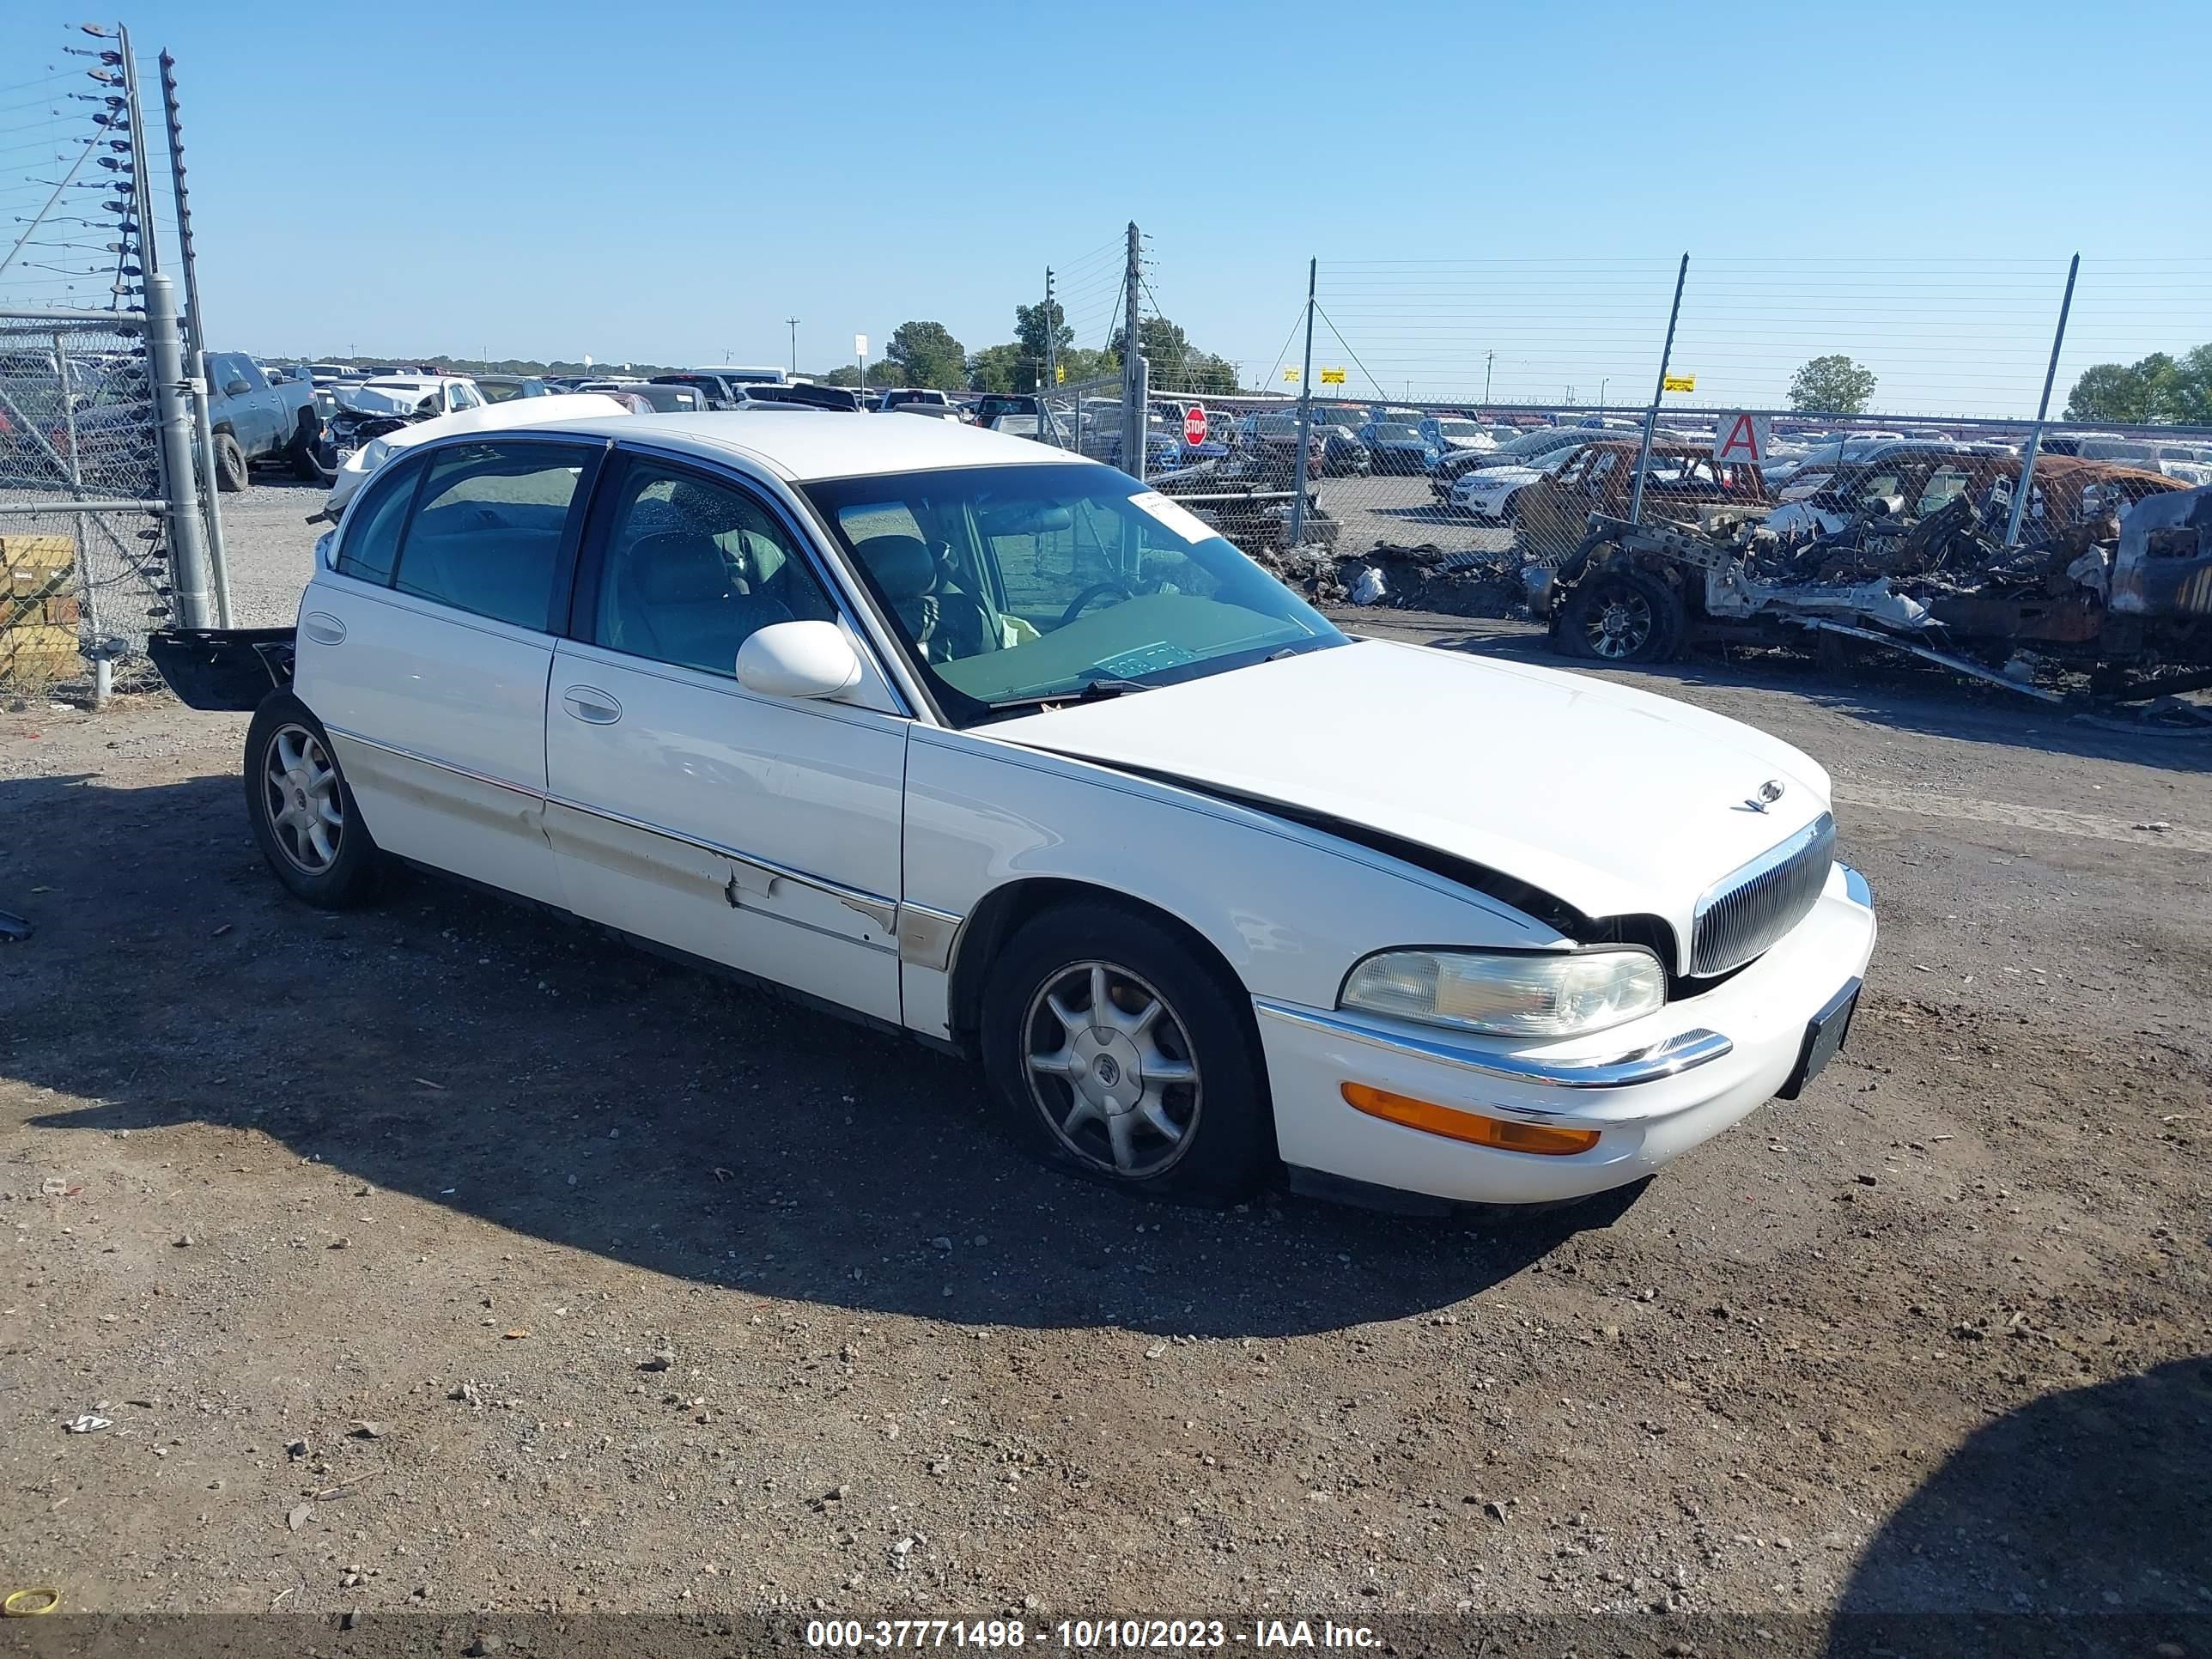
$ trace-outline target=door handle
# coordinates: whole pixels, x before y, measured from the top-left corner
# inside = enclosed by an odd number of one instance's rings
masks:
[[[307,614],[301,620],[301,629],[311,641],[325,645],[336,645],[345,640],[347,630],[342,620],[327,613],[317,611]]]
[[[562,696],[563,705],[573,717],[587,723],[598,725],[611,725],[621,720],[622,709],[618,702],[604,691],[587,686],[572,686],[565,689]]]

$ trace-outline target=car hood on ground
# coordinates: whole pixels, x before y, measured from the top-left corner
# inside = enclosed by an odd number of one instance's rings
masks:
[[[1686,941],[1696,901],[1717,881],[1790,836],[1830,808],[1828,775],[1802,751],[1741,723],[1672,700],[1584,676],[1370,639],[1094,703],[1069,705],[983,727],[994,738],[1116,767],[1177,777],[1260,802],[1340,819],[1486,866],[1543,890],[1592,917],[1650,913],[1667,918]],[[1769,780],[1784,788],[1765,812],[1748,805]]]

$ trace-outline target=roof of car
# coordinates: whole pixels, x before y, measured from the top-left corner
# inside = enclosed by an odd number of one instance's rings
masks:
[[[732,454],[753,460],[784,479],[794,482],[960,467],[1073,461],[1079,458],[1034,441],[950,421],[890,418],[858,412],[757,408],[744,410],[637,416],[547,422],[544,429],[648,442],[712,459]]]

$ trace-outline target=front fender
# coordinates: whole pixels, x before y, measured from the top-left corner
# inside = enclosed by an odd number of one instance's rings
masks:
[[[1497,900],[1387,855],[1227,801],[1145,777],[993,739],[986,732],[916,730],[908,746],[904,838],[904,899],[958,926],[995,888],[1040,878],[1079,883],[1127,897],[1170,915],[1208,940],[1252,994],[1319,1008],[1332,1007],[1345,975],[1358,958],[1381,949],[1417,944],[1539,949],[1562,941],[1557,931]],[[907,1024],[930,1036],[950,1036],[949,972],[909,961],[905,967]]]

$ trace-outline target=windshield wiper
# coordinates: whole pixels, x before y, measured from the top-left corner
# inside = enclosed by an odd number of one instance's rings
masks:
[[[1018,708],[1103,701],[1127,693],[1152,690],[1148,684],[1131,679],[1107,678],[1086,681],[1077,690],[1019,697],[991,702],[988,707],[994,711]]]

